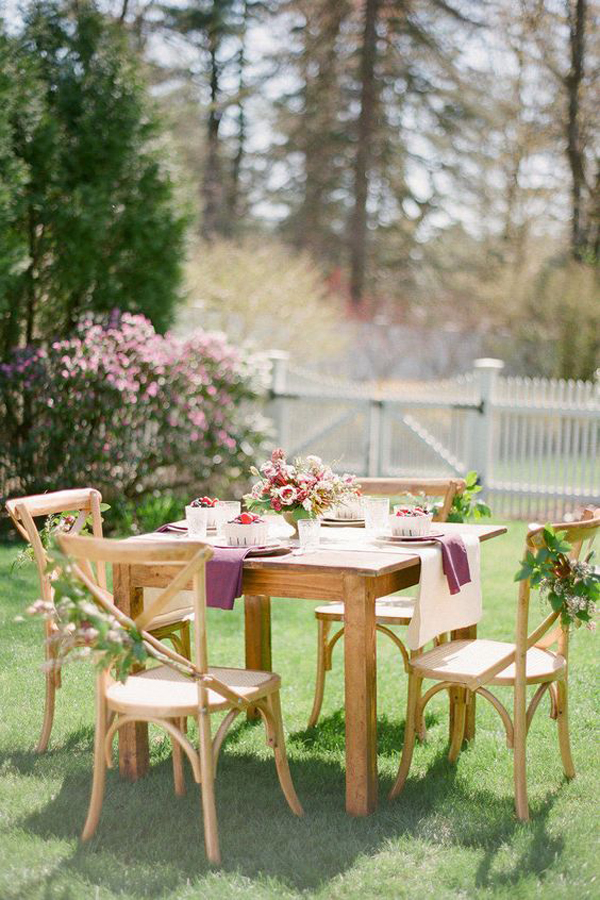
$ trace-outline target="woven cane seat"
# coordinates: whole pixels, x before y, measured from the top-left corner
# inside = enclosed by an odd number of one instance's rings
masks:
[[[115,682],[109,686],[106,692],[107,701],[110,708],[120,713],[141,712],[146,708],[154,717],[196,715],[198,710],[198,689],[196,681],[169,667],[161,665],[128,677],[125,683]],[[209,667],[209,673],[247,700],[257,700],[280,688],[280,677],[273,673],[252,670],[218,667]],[[208,689],[208,700],[210,711],[231,708],[231,703],[215,691]]]
[[[410,623],[414,610],[415,598],[392,595],[376,599],[375,606],[376,623],[394,625],[406,625]],[[344,605],[340,601],[320,606],[315,609],[315,618],[333,621],[344,621]]]
[[[417,674],[423,677],[444,681],[448,680],[459,683],[467,683],[481,675],[515,648],[514,644],[482,639],[473,640],[453,641],[442,644],[412,660],[411,664]],[[565,658],[548,650],[533,647],[527,652],[526,665],[526,675],[527,683],[532,684],[555,680],[562,675],[566,667]],[[516,667],[512,664],[486,683],[500,685],[514,685]]]

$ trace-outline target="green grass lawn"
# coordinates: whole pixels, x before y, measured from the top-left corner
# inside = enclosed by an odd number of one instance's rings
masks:
[[[385,799],[397,768],[403,733],[406,680],[391,642],[378,638],[380,808],[371,818],[351,819],[344,813],[344,742],[342,646],[337,649],[319,728],[305,730],[312,700],[316,635],[312,604],[282,600],[273,602],[274,667],[283,678],[282,700],[292,773],[306,816],[299,821],[287,810],[261,725],[234,725],[219,762],[217,793],[223,867],[211,870],[205,860],[198,790],[187,771],[188,791],[184,798],[174,797],[169,744],[158,731],[151,733],[152,768],[149,777],[136,784],[123,783],[114,769],[109,775],[102,817],[95,839],[85,847],[78,842],[90,795],[93,731],[93,677],[87,664],[75,663],[65,669],[49,753],[38,757],[33,751],[42,718],[43,682],[39,668],[42,654],[39,622],[14,623],[14,618],[37,592],[33,569],[10,570],[15,548],[0,546],[0,900],[98,900],[140,898],[371,898],[581,898],[600,896],[597,814],[598,747],[596,730],[597,638],[579,631],[572,641],[571,708],[573,750],[578,777],[569,784],[563,780],[555,728],[545,699],[533,723],[529,747],[530,824],[519,824],[513,816],[511,753],[505,749],[501,722],[490,706],[478,701],[477,739],[452,768],[447,762],[447,707],[439,696],[428,707],[428,743],[417,747],[409,781],[399,800],[391,804]],[[512,638],[516,590],[512,580],[521,551],[524,526],[512,524],[508,535],[483,546],[485,616],[479,633],[496,638]],[[209,611],[211,663],[243,664],[243,604],[239,600],[235,612]]]

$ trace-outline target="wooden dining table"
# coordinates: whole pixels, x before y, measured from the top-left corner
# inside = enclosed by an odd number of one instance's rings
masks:
[[[245,663],[247,669],[272,670],[271,624],[271,597],[295,601],[342,601],[345,605],[345,638],[344,643],[345,701],[346,810],[352,816],[363,816],[375,812],[378,801],[376,690],[376,640],[375,599],[418,584],[420,573],[420,558],[405,547],[380,549],[372,545],[340,547],[325,545],[304,554],[249,558],[244,561],[242,586],[245,610]],[[142,609],[144,587],[164,587],[168,580],[158,567],[117,565],[114,570],[113,583],[115,603],[126,614],[135,617]],[[122,727],[119,736],[119,762],[121,775],[133,780],[145,776],[149,764],[148,727],[145,722]],[[443,524],[438,530],[477,534],[482,542],[507,532],[502,525]],[[465,728],[465,739],[474,738],[474,702],[472,698]],[[453,634],[457,637],[476,637],[476,624]],[[140,537],[155,538],[155,534]]]

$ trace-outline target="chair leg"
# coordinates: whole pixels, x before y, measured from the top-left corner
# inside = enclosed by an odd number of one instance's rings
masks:
[[[44,715],[42,729],[36,748],[36,753],[44,753],[48,746],[53,724],[55,705],[56,683],[56,671],[51,669],[47,671],[45,677],[46,681],[45,690],[45,702]]]
[[[308,728],[312,728],[317,724],[322,706],[327,668],[327,647],[330,628],[330,623],[328,620],[318,619],[317,671],[316,678],[315,692],[312,710],[308,722]]]
[[[284,728],[281,711],[279,690],[266,698],[266,704],[273,720],[275,730],[274,741],[274,753],[277,773],[281,787],[287,802],[293,813],[298,816],[303,816],[304,812],[296,793],[290,773],[285,744]]]
[[[568,779],[575,777],[575,770],[574,763],[572,758],[568,722],[568,687],[567,682],[562,680],[557,683],[557,720],[559,744],[563,767],[565,775]]]
[[[213,752],[210,717],[208,711],[201,709],[198,718],[201,777],[201,792],[206,854],[211,863],[219,865],[221,861],[219,844],[214,785],[214,775]]]
[[[466,700],[466,692],[464,688],[459,687],[450,689],[450,698],[454,708],[453,727],[448,755],[448,758],[451,763],[455,763],[459,755],[463,743],[464,737],[467,705]]]
[[[424,710],[419,717],[418,721],[416,724],[417,736],[420,743],[424,743],[427,737],[427,733],[425,723]],[[410,658],[413,659],[423,652],[419,650],[410,652]],[[419,687],[416,702],[416,706],[420,699],[421,687]]]
[[[189,621],[182,622],[181,633],[182,655],[190,660],[192,659],[191,646],[191,630]]]
[[[178,796],[184,796],[186,792],[185,785],[185,781],[183,763],[183,751],[180,744],[175,738],[171,737],[174,784],[175,794]],[[172,719],[172,724],[181,730],[183,719]]]
[[[105,750],[105,739],[107,728],[107,709],[104,695],[103,678],[99,675],[96,686],[96,719],[94,745],[93,781],[89,808],[87,817],[82,834],[82,841],[88,841],[94,834],[98,824],[104,796],[106,767]]]
[[[389,795],[390,800],[394,799],[401,791],[408,775],[414,750],[417,726],[417,705],[421,689],[422,679],[411,672],[408,681],[408,694],[404,744],[397,777]]]
[[[522,821],[529,821],[529,814],[526,774],[526,741],[527,735],[526,712],[526,683],[521,684],[517,681],[515,685],[514,722],[514,739],[513,762],[516,816]]]

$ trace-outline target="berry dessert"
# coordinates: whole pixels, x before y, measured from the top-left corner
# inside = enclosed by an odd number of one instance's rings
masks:
[[[213,528],[217,526],[215,509],[219,501],[219,498],[211,498],[207,496],[203,496],[195,499],[189,505],[194,508],[205,508],[208,510],[207,521],[207,528]]]
[[[409,536],[411,537],[427,535],[430,531],[433,514],[427,507],[419,506],[395,506],[393,514],[389,518],[392,534],[395,536]]]
[[[265,519],[255,514],[247,512],[243,512],[235,518],[231,520],[223,525],[223,533],[229,546],[238,547],[251,547],[263,545],[267,544],[268,534],[268,524]]]

